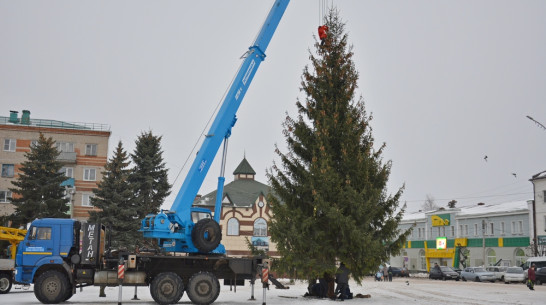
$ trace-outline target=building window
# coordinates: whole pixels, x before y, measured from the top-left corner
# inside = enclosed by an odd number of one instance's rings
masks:
[[[468,225],[465,224],[464,227],[464,236],[468,236]]]
[[[514,253],[515,253],[515,262],[516,262],[515,266],[519,266],[525,262],[526,261],[526,257],[524,252],[523,250],[518,248],[519,249],[516,249]]]
[[[1,175],[1,177],[6,177],[10,178],[14,176],[14,164],[2,164]]]
[[[84,172],[83,180],[88,181],[96,181],[96,169],[92,168],[86,168],[85,167]]]
[[[455,226],[451,226],[451,237],[455,237]]]
[[[68,178],[73,178],[73,172],[74,168],[70,167],[62,167],[60,171],[62,173]]]
[[[546,190],[544,190],[543,193],[543,202],[546,203]]]
[[[82,206],[92,207],[91,198],[93,197],[92,194],[82,194]]]
[[[228,221],[227,235],[234,236],[238,236],[239,234],[239,221],[235,218],[230,218]]]
[[[458,231],[459,237],[461,237],[463,236],[463,225],[459,225],[459,233]]]
[[[262,218],[258,218],[254,223],[254,231],[253,235],[256,236],[267,236],[267,222]]]
[[[4,142],[4,151],[15,152],[16,148],[16,139],[5,139]]]
[[[96,156],[97,154],[97,144],[86,144],[86,149],[85,154],[88,156]]]
[[[493,249],[489,249],[487,252],[487,264],[488,266],[492,266],[496,264],[496,253]]]
[[[478,224],[474,224],[474,236],[478,236]]]
[[[503,222],[501,222],[500,227],[500,234],[503,235],[505,234],[505,223]]]
[[[68,142],[56,142],[56,146],[58,151],[63,152],[74,152],[74,143]]]
[[[518,233],[521,234],[523,233],[523,221],[518,221]]]
[[[490,231],[489,233],[492,237],[494,234],[494,223],[490,223],[489,226]]]
[[[422,270],[426,270],[427,268],[426,263],[426,259],[424,250],[420,250],[419,252],[420,264],[421,265],[420,268]]]
[[[1,192],[0,190],[0,203],[6,203],[10,202],[10,198],[12,197],[12,192],[10,191],[6,191],[2,190]]]

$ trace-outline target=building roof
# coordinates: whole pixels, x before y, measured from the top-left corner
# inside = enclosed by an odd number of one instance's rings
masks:
[[[23,126],[40,127],[51,128],[74,129],[81,130],[104,131],[110,131],[110,126],[105,124],[93,123],[85,123],[67,122],[56,120],[31,118],[29,111],[25,121],[22,117],[18,117],[16,112],[14,112],[15,117],[10,117],[0,116],[0,125]]]
[[[535,180],[542,179],[546,178],[546,171],[542,171],[542,172],[536,174],[532,176],[533,177],[529,180],[531,181]]]
[[[488,214],[496,213],[517,212],[523,212],[528,213],[528,205],[527,201],[517,201],[513,202],[509,202],[498,204],[491,204],[477,205],[465,207],[461,208],[461,211],[457,214],[466,216]]]
[[[246,156],[240,163],[233,173],[234,175],[245,174],[255,175],[256,173],[253,169],[249,163],[246,159]]]
[[[267,185],[257,181],[249,179],[238,179],[224,186],[224,197],[228,197],[229,203],[224,202],[223,206],[244,207],[252,207],[260,195],[265,195],[270,192],[271,188]],[[216,195],[217,191],[216,190],[195,200],[193,205],[200,206],[215,206]]]
[[[453,209],[449,209],[431,211],[421,212],[423,211],[404,214],[402,221],[404,222],[408,222],[426,219],[427,214],[448,213],[452,212],[458,217],[460,216],[465,217],[474,216],[495,214],[504,213],[515,213],[519,212],[524,213],[528,213],[528,209],[529,210],[527,201],[517,201],[513,202],[509,202],[498,204],[490,204],[466,206]]]

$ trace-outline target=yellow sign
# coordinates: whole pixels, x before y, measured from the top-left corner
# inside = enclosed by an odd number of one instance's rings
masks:
[[[450,214],[443,214],[441,215],[432,215],[431,217],[432,225],[433,227],[440,226],[449,226],[450,224]]]

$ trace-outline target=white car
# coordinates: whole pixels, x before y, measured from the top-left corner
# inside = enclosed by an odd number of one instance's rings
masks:
[[[487,271],[492,272],[495,274],[496,280],[503,281],[504,281],[504,277],[507,267],[503,266],[490,266],[486,268]]]
[[[469,280],[471,281],[482,282],[487,281],[494,282],[496,279],[495,274],[491,272],[486,271],[485,268],[481,267],[467,267],[463,271],[462,270],[460,275],[462,280],[465,281]]]
[[[524,283],[526,279],[524,271],[522,267],[508,267],[506,271],[504,277],[504,282],[507,284],[513,282],[517,282]]]

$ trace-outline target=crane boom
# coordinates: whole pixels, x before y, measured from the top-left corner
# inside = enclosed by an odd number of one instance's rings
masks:
[[[156,215],[149,215],[143,220],[141,229],[146,237],[157,238],[161,247],[167,251],[194,253],[212,251],[195,244],[208,243],[212,240],[217,239],[219,245],[214,247],[215,251],[221,253],[225,252],[217,237],[222,232],[217,232],[219,225],[223,187],[225,179],[222,172],[218,180],[217,198],[215,207],[214,220],[202,224],[192,222],[192,213],[207,213],[207,209],[192,208],[193,202],[223,141],[226,149],[227,141],[231,134],[231,130],[237,120],[236,113],[249,87],[258,68],[265,57],[265,52],[290,0],[276,0],[267,17],[255,41],[249,48],[229,90],[207,134],[169,211],[160,213]],[[198,233],[194,228],[199,228]],[[201,240],[196,243],[195,239]]]

